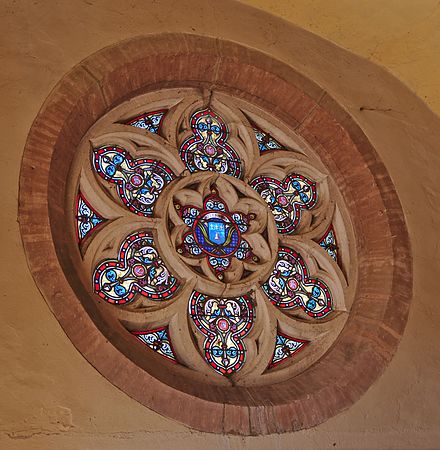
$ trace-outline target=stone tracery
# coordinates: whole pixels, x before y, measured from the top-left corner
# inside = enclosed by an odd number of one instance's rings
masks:
[[[259,61],[275,61],[268,56],[229,42],[225,47],[206,45],[206,37],[180,35],[132,40],[91,56],[82,66],[92,69],[100,83],[79,81],[75,70],[65,76],[49,99],[31,130],[23,161],[20,212],[20,227],[34,278],[67,334],[90,363],[115,385],[147,407],[201,430],[221,433],[227,430],[240,434],[277,433],[313,426],[348,407],[372,384],[389,360],[378,357],[376,345],[371,345],[371,336],[392,354],[398,342],[384,338],[382,328],[405,323],[407,310],[401,308],[402,292],[411,292],[411,269],[401,271],[401,262],[412,260],[403,216],[392,182],[363,132],[327,92],[317,103],[316,87],[289,67],[267,64],[270,70],[261,69]],[[229,141],[245,165],[244,183],[261,174],[282,180],[290,173],[300,173],[317,182],[319,202],[312,210],[304,210],[295,234],[278,236],[281,245],[300,251],[313,277],[320,277],[333,293],[334,311],[323,320],[314,321],[300,308],[277,310],[258,289],[250,292],[257,313],[252,331],[245,338],[247,360],[240,371],[225,377],[217,376],[203,359],[203,336],[191,325],[188,330],[187,301],[194,283],[196,290],[219,296],[218,281],[187,272],[163,230],[167,191],[158,198],[152,218],[134,215],[124,207],[114,186],[104,181],[90,170],[90,148],[119,144],[135,158],[148,157],[164,162],[178,177],[172,184],[179,186],[186,166],[173,153],[188,136],[189,113],[207,105],[220,113],[230,127]],[[138,294],[129,304],[114,307],[93,294],[90,278],[96,265],[105,258],[114,259],[125,237],[148,223],[163,260],[172,262],[171,270],[184,284],[178,295],[165,302],[153,302]],[[77,248],[71,210],[78,189],[85,194],[94,210],[107,221],[101,226],[93,228]],[[179,364],[174,364],[134,338],[128,331],[151,331],[168,325]],[[295,339],[311,342],[282,363],[265,371],[265,364],[272,358],[276,329]],[[169,110],[158,134],[123,125],[132,118],[161,108]],[[274,251],[265,271],[253,275],[246,272],[248,282],[222,283],[225,298],[238,297],[247,285],[264,283],[275,262]],[[249,136],[250,127],[240,113],[276,139],[285,150],[261,152]],[[338,259],[321,257],[326,250],[318,244],[332,222],[337,234]],[[41,124],[52,126],[59,131],[41,141]],[[103,85],[114,108],[108,111],[109,103],[99,102]],[[166,58],[154,52],[154,45],[165,48]],[[372,291],[383,294],[380,310]],[[49,264],[42,271],[41,256],[43,250]],[[341,370],[341,362],[348,358],[351,370]],[[376,271],[378,261],[390,269]],[[242,56],[230,63],[230,52]],[[135,97],[150,88],[163,89]],[[303,413],[300,418],[291,412],[298,407]],[[97,71],[105,60],[106,72]],[[169,234],[179,228],[170,223]],[[33,170],[42,161],[43,171]],[[128,69],[129,78],[118,77]],[[191,413],[180,407],[187,402]],[[253,397],[245,397],[250,385]],[[214,58],[219,64],[210,72]],[[64,107],[67,99],[75,109]],[[47,151],[41,158],[40,145]],[[369,218],[380,211],[373,223]],[[257,384],[264,385],[264,389],[252,388]],[[348,395],[340,395],[342,385]],[[269,243],[273,236],[268,226]],[[193,352],[194,343],[201,354]],[[346,353],[346,346],[356,351]],[[354,320],[347,321],[348,311]],[[286,388],[280,396],[280,385]],[[357,307],[350,311],[352,301]],[[164,86],[178,89],[163,90]]]
[[[224,280],[223,272],[229,268],[233,257],[241,261],[247,261],[252,260],[255,264],[260,260],[253,254],[251,246],[242,235],[248,231],[251,220],[255,218],[255,214],[246,215],[239,212],[230,212],[228,207],[213,189],[211,194],[204,199],[202,210],[193,206],[182,207],[179,203],[175,205],[182,220],[192,229],[183,236],[183,244],[177,249],[178,253],[199,257],[205,255],[209,265],[219,279]]]
[[[321,276],[313,276],[317,268],[328,266],[329,254],[322,249],[321,253],[309,252],[329,225],[334,206],[328,195],[328,186],[321,173],[301,155],[283,145],[253,121],[248,123],[245,115],[240,115],[241,123],[226,122],[215,107],[188,108],[183,120],[191,131],[190,135],[177,129],[174,150],[169,141],[170,129],[163,131],[164,119],[175,124],[182,120],[168,104],[159,110],[144,113],[124,123],[139,131],[129,132],[119,128],[117,133],[106,134],[114,125],[107,123],[92,140],[92,171],[87,172],[89,190],[98,177],[111,202],[121,200],[128,213],[117,218],[131,233],[115,231],[121,245],[115,258],[94,257],[94,291],[104,300],[115,305],[130,305],[133,311],[139,310],[148,317],[142,329],[130,330],[134,335],[148,337],[147,346],[162,355],[185,364],[185,355],[171,355],[172,341],[179,338],[166,321],[172,317],[170,302],[189,302],[187,310],[194,326],[190,332],[203,339],[198,345],[200,354],[217,373],[230,377],[240,370],[251,371],[255,379],[296,353],[296,348],[313,347],[313,341],[327,332],[329,325],[313,326],[307,331],[298,320],[318,320],[344,308],[344,298],[333,301],[333,295],[342,295],[341,277],[335,277],[335,271],[320,270]],[[268,328],[269,322],[299,330],[301,336],[274,335]],[[255,344],[266,339],[273,341],[264,352],[255,353]],[[163,141],[161,150],[155,150],[150,133]],[[286,353],[281,348],[283,339],[293,348]],[[267,301],[287,314],[276,315]],[[197,289],[190,296],[184,286],[188,284]],[[255,361],[247,362],[249,344]],[[131,213],[141,217],[129,226]],[[166,352],[160,351],[161,339],[165,339]],[[156,312],[162,317],[160,325],[154,318]],[[265,299],[258,307],[257,296]],[[312,274],[305,259],[311,260]],[[265,365],[257,364],[257,360],[265,360]],[[244,140],[243,129],[248,133]]]

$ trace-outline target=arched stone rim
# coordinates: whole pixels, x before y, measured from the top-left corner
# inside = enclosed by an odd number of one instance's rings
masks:
[[[86,59],[65,75],[47,99],[31,128],[25,148],[21,169],[19,218],[22,237],[30,270],[41,292],[66,333],[83,356],[111,382],[136,400],[160,413],[203,431],[244,435],[292,431],[317,425],[351,405],[369,388],[386,367],[396,350],[406,323],[412,292],[412,263],[409,239],[401,206],[389,175],[369,141],[354,121],[326,92],[288,66],[266,55],[235,43],[195,35],[163,34],[132,39],[104,49]],[[65,210],[66,182],[75,150],[88,128],[107,111],[121,102],[141,92],[171,85],[211,86],[248,99],[294,127],[316,152],[331,173],[343,196],[350,214],[357,240],[358,276],[355,299],[349,320],[333,347],[317,363],[294,378],[276,385],[232,390],[227,402],[219,401],[222,397],[216,390],[208,391],[192,386],[182,386],[179,391],[149,374],[118,349],[118,333],[106,327],[96,308],[91,305],[86,309],[80,299],[85,293],[75,273],[64,274],[70,260],[65,252],[70,236],[65,233],[62,218]],[[111,343],[105,335],[115,336]]]

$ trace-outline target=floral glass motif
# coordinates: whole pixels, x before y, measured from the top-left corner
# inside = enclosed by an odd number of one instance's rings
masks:
[[[277,332],[275,347],[272,359],[268,367],[268,369],[272,368],[294,355],[304,348],[310,341],[293,338],[279,331]]]
[[[123,149],[115,146],[106,146],[94,150],[93,155],[93,162],[95,170],[101,177],[108,181],[117,185],[117,191],[124,204],[133,212],[142,216],[152,216],[154,205],[159,195],[167,184],[176,177],[173,172],[164,164],[156,160],[150,159],[139,159],[133,160],[129,153]]]
[[[252,122],[251,123],[257,141],[260,152],[261,153],[268,151],[281,150],[285,148],[274,138],[268,133],[264,131]]]
[[[145,113],[126,122],[125,123],[126,125],[130,125],[134,127],[144,129],[148,132],[158,134],[160,130],[164,116],[167,111],[166,109],[162,110],[154,111]]]
[[[197,292],[193,292],[189,301],[189,314],[198,330],[205,336],[204,347],[205,359],[217,372],[226,376],[238,371],[243,366],[246,356],[246,349],[243,340],[251,331],[255,317],[251,300],[248,295],[235,298],[212,298]]]
[[[108,259],[102,262],[96,269],[94,273],[94,288],[96,293],[107,302],[115,304],[123,304],[131,302],[137,293],[153,300],[162,300],[171,298],[180,285],[169,271],[160,257],[155,247],[152,235],[148,232],[138,232],[127,237],[120,248],[117,260]]]
[[[325,233],[324,233],[323,237],[319,240],[319,244],[329,255],[332,258],[337,262],[338,260],[338,248],[336,234],[334,229],[331,224]]]
[[[283,309],[290,309],[299,307],[305,311],[309,316],[316,318],[323,318],[332,311],[332,298],[328,287],[322,280],[310,277],[307,266],[301,256],[295,250],[285,247],[280,247],[278,255],[278,259],[272,273],[269,278],[262,286],[264,291],[272,303],[276,306]]]
[[[176,363],[176,359],[169,334],[168,326],[151,330],[143,331],[132,331],[131,333],[143,343],[156,352],[170,360]]]
[[[242,172],[241,161],[237,153],[227,142],[229,134],[227,125],[219,115],[209,108],[197,111],[191,116],[190,123],[193,135],[186,139],[181,146],[180,151],[181,158],[190,172],[203,171],[211,171],[230,175],[240,179]]]
[[[296,229],[300,221],[302,210],[313,208],[317,202],[317,196],[316,183],[301,175],[297,174],[290,174],[282,181],[272,177],[264,176],[256,177],[249,183],[262,197],[265,200],[272,211],[279,233],[286,234],[292,234]]]
[[[81,192],[78,192],[77,198],[76,211],[76,223],[77,239],[79,243],[94,229],[105,221],[92,207],[82,194]]]
[[[200,258],[205,257],[212,270],[221,281],[223,277],[223,272],[229,268],[233,257],[239,260],[252,260],[257,263],[258,259],[252,252],[252,248],[242,236],[248,230],[250,221],[255,217],[251,214],[247,215],[240,212],[229,212],[227,205],[214,190],[211,195],[207,196],[204,200],[203,210],[191,205],[185,206],[176,203],[175,207],[183,221],[192,230],[183,235],[183,244],[176,250],[182,255]]]

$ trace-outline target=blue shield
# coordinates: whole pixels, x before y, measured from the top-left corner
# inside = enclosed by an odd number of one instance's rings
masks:
[[[225,242],[226,238],[226,228],[224,223],[223,222],[215,221],[209,221],[208,224],[208,234],[209,240],[213,243],[218,245],[222,245]]]

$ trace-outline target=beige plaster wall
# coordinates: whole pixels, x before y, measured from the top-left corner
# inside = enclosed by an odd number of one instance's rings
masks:
[[[438,64],[440,56],[440,3],[436,0],[264,0],[243,0],[243,2],[269,12],[339,45],[369,60],[385,67],[413,90],[435,111],[440,111],[440,65]]]
[[[0,58],[2,70],[0,82],[0,106],[2,173],[1,247],[3,251],[1,278],[2,308],[0,316],[0,389],[0,448],[13,449],[242,448],[440,448],[440,358],[438,349],[440,306],[436,285],[439,272],[440,186],[440,121],[424,103],[394,77],[367,60],[378,62],[392,72],[427,102],[434,111],[440,112],[439,52],[440,48],[440,15],[437,1],[423,0],[309,0],[247,1],[263,10],[234,2],[150,0],[126,1],[108,0],[12,1],[2,0],[0,4]],[[321,84],[354,116],[378,150],[395,182],[407,219],[413,248],[415,277],[414,298],[407,328],[398,352],[386,372],[353,407],[314,429],[278,436],[247,438],[210,435],[192,431],[141,406],[116,389],[82,358],[62,331],[29,275],[18,231],[17,212],[18,179],[21,155],[30,126],[45,98],[62,75],[84,58],[103,47],[133,36],[161,31],[184,31],[230,39],[272,54]],[[316,36],[328,39],[365,58],[359,58]],[[294,24],[313,31],[313,36]]]

